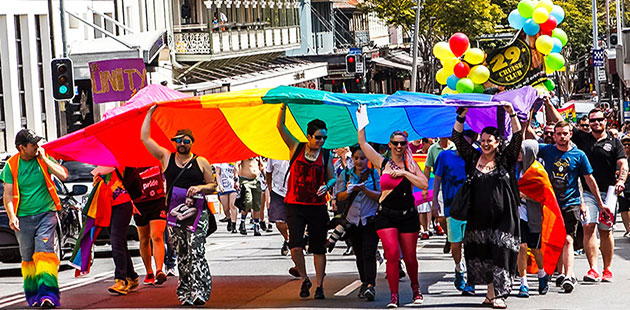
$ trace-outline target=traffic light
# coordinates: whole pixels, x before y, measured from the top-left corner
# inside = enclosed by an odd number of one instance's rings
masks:
[[[356,71],[356,64],[357,60],[356,55],[346,55],[346,72],[351,73],[355,73]]]
[[[71,59],[67,58],[59,58],[51,60],[51,67],[53,83],[53,98],[56,100],[70,100],[74,98],[74,87],[73,72],[72,63]]]

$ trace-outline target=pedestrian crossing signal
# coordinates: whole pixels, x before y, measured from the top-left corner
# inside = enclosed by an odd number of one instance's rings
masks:
[[[356,71],[356,55],[346,55],[346,72],[351,73],[355,73]]]
[[[71,59],[67,58],[59,58],[51,60],[51,66],[53,90],[53,98],[56,100],[70,100],[74,98],[74,89],[73,70],[72,63]]]

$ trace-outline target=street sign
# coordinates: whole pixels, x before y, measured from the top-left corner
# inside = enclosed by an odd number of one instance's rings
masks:
[[[364,73],[365,69],[365,59],[363,55],[357,55],[356,60],[356,73]]]
[[[607,80],[606,73],[607,72],[603,69],[601,69],[597,67],[595,69],[597,72],[597,77],[599,82],[603,82]]]
[[[596,67],[603,67],[604,65],[604,50],[602,49],[595,49],[594,48],[592,58],[593,56],[593,66]]]
[[[623,101],[623,113],[624,121],[630,121],[630,101]]]
[[[362,49],[360,48],[349,48],[348,55],[358,55],[362,53]]]

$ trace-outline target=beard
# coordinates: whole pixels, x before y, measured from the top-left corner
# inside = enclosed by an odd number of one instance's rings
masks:
[[[593,133],[600,134],[604,132],[606,130],[602,128],[603,129],[598,129],[596,130],[591,128],[591,130]]]
[[[554,141],[553,137],[548,137],[544,138],[544,143],[549,144],[554,144],[555,141]]]
[[[177,148],[177,153],[178,153],[182,155],[188,155],[190,152],[190,148],[183,146],[181,146]]]

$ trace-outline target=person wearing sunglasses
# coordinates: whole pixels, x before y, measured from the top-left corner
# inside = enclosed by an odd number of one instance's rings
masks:
[[[329,219],[327,208],[326,194],[335,184],[336,180],[330,150],[322,148],[328,136],[326,123],[316,118],[307,124],[307,143],[301,143],[288,129],[285,124],[287,105],[282,104],[277,123],[277,127],[291,154],[288,173],[284,176],[287,187],[287,192],[285,198],[287,216],[286,220],[289,228],[289,246],[291,250],[291,255],[302,281],[299,295],[303,298],[310,296],[311,283],[306,272],[304,256],[303,252],[306,245],[304,234],[306,226],[308,226],[308,251],[313,253],[316,276],[316,287],[314,299],[325,299],[323,286],[326,263],[326,255],[327,226]]]
[[[582,280],[589,282],[597,282],[602,281],[613,282],[613,275],[611,271],[612,260],[614,255],[614,239],[612,233],[616,217],[616,205],[604,206],[599,204],[595,196],[601,196],[601,201],[606,201],[609,187],[613,187],[616,196],[624,191],[628,172],[628,163],[624,148],[620,141],[611,134],[608,129],[604,111],[596,107],[587,113],[591,132],[589,133],[573,128],[572,142],[585,153],[593,169],[593,175],[596,181],[599,195],[593,192],[591,188],[584,187],[583,197],[586,210],[583,222],[584,240],[584,247],[590,268]],[[600,240],[600,248],[603,260],[603,271],[601,277],[598,271],[598,257],[597,234],[596,228],[599,232]],[[601,222],[600,218],[611,218],[613,225],[609,226]],[[550,117],[560,117],[556,110],[552,109]]]
[[[588,116],[585,115],[578,120],[578,122],[577,126],[579,130],[589,133],[591,130],[590,128]]]
[[[480,150],[475,149],[464,137],[463,132],[468,108],[459,108],[457,117],[452,133],[452,138],[460,155],[465,163],[467,181],[458,192],[469,193],[454,198],[455,202],[451,207],[450,216],[460,220],[467,220],[463,242],[469,285],[488,285],[487,293],[483,304],[497,308],[506,308],[505,298],[510,294],[515,273],[519,247],[519,217],[518,213],[519,195],[516,180],[516,165],[520,152],[523,138],[521,124],[511,103],[501,102],[511,122],[512,138],[507,145],[496,127],[486,127],[481,131]],[[467,215],[461,214],[456,216],[454,206],[467,206]]]
[[[390,302],[386,308],[397,308],[399,304],[399,274],[400,250],[405,263],[411,286],[414,304],[421,304],[424,300],[419,285],[417,251],[417,243],[420,227],[419,218],[413,194],[413,187],[415,186],[423,190],[428,190],[428,179],[414,160],[411,151],[408,147],[407,133],[402,131],[396,131],[391,134],[389,143],[390,153],[383,158],[366,140],[365,128],[358,130],[358,140],[360,148],[376,169],[381,172],[380,184],[382,193],[379,199],[379,206],[374,220],[377,233],[382,242],[386,259],[386,273],[391,295]],[[360,114],[366,112],[359,109],[356,117],[360,119]]]
[[[193,197],[198,194],[211,194],[216,187],[211,165],[206,158],[195,155],[191,152],[195,140],[192,131],[188,129],[180,129],[171,140],[175,145],[176,152],[172,153],[152,139],[150,130],[152,116],[158,105],[153,105],[148,111],[141,128],[141,139],[147,150],[160,162],[168,190],[174,187],[187,188],[186,197]],[[195,232],[191,232],[185,227],[169,227],[177,253],[179,277],[179,283],[177,289],[178,298],[183,306],[203,305],[210,299],[212,278],[205,255],[205,245],[208,229],[210,224],[208,210],[204,208],[198,222]],[[166,192],[167,197],[172,193]]]

